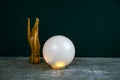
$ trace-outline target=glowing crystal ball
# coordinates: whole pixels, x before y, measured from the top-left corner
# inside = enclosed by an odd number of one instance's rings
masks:
[[[56,36],[54,36],[48,39],[45,43],[43,47],[43,57],[48,64],[53,68],[55,69],[59,69],[64,67],[71,63],[74,58],[75,54],[75,49],[74,45],[70,39],[64,36],[58,35]]]

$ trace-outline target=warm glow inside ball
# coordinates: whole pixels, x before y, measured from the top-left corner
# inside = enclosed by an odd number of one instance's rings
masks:
[[[46,62],[52,67],[56,69],[62,68],[66,66],[71,63],[75,55],[75,49],[74,45],[70,39],[64,36],[58,35],[59,36],[54,36],[48,39],[45,43],[43,47],[43,56]]]

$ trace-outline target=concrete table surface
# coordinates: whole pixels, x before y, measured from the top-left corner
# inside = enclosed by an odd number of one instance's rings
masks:
[[[43,59],[42,59],[40,64],[33,64],[29,63],[28,58],[29,57],[0,57],[0,80],[120,80],[120,58],[75,58],[71,64],[65,68],[60,70],[56,70],[52,69],[49,65],[47,65]]]

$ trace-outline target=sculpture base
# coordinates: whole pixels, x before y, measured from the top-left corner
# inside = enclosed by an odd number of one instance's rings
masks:
[[[38,54],[31,54],[31,56],[29,58],[30,63],[36,64],[40,63],[40,55]]]

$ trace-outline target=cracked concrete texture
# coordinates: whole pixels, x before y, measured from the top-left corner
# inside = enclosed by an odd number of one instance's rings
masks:
[[[42,59],[40,64],[33,64],[29,63],[28,58],[29,57],[0,57],[0,80],[119,80],[120,76],[120,58],[75,58],[72,63],[63,69],[57,70],[52,69],[48,64],[47,65],[43,59]]]

